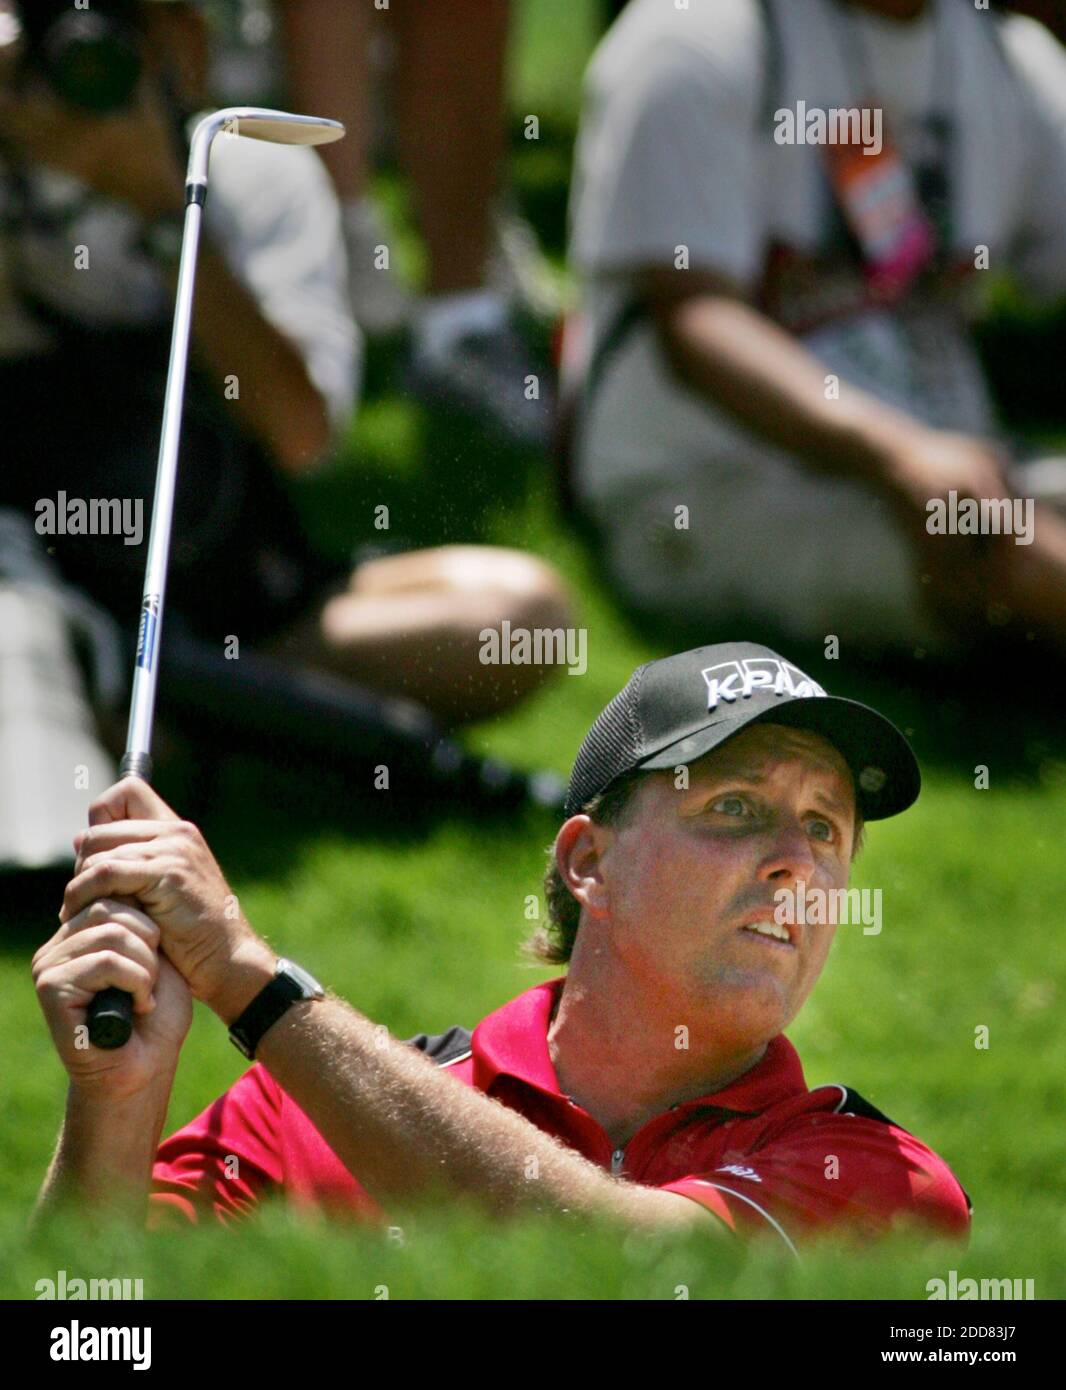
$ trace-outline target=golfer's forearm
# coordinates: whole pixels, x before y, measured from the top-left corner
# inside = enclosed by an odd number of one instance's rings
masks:
[[[198,255],[193,330],[195,349],[214,377],[220,392],[226,391],[225,404],[237,413],[243,425],[270,453],[284,472],[296,476],[312,467],[329,447],[331,430],[326,404],[311,380],[298,349],[265,318],[248,290],[237,280],[205,234]]]
[[[922,426],[916,421],[842,380],[829,391],[825,365],[789,334],[744,301],[730,297],[697,296],[662,307],[657,313],[660,341],[675,373],[688,385],[769,442],[797,454],[818,471],[880,482],[890,470],[892,460],[905,452]]]
[[[79,1210],[93,1209],[136,1219],[143,1217],[151,1181],[152,1167],[165,1119],[170,1090],[170,1080],[148,1095],[125,1101],[88,1098],[71,1086],[57,1147],[33,1212],[35,1223],[66,1204],[77,1203]]]
[[[331,1000],[293,1007],[265,1036],[256,1055],[281,1086],[308,1115],[350,1171],[379,1202],[411,1196],[440,1184],[450,1191],[469,1193],[500,1214],[525,1208],[614,1217],[635,1225],[682,1225],[706,1222],[706,1217],[681,1198],[611,1179],[604,1171],[552,1139],[516,1113],[442,1073],[415,1050],[388,1037],[341,1001]]]

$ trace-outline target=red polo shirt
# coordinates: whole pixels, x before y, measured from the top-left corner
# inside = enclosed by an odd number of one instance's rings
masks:
[[[644,1125],[622,1150],[615,1150],[598,1122],[561,1092],[547,1047],[548,1025],[564,978],[533,987],[480,1021],[467,1046],[461,1029],[453,1033],[442,1064],[451,1081],[479,1088],[599,1165],[637,1183],[680,1194],[699,1203],[740,1237],[770,1232],[791,1247],[820,1230],[843,1226],[862,1236],[879,1235],[900,1221],[915,1221],[952,1235],[968,1233],[971,1204],[943,1159],[843,1085],[807,1088],[798,1054],[783,1034],[773,1038],[759,1064],[723,1090],[672,1107]],[[292,1201],[348,1211],[371,1220],[382,1220],[380,1207],[348,1172],[308,1118],[261,1065],[254,1065],[215,1104],[161,1144],[154,1169],[151,1222],[158,1225],[170,1207],[192,1220],[205,1211],[226,1220],[249,1211],[268,1195],[282,1193]]]

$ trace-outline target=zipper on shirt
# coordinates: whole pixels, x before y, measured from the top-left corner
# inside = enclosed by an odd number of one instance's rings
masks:
[[[618,1148],[613,1151],[611,1157],[611,1173],[613,1177],[621,1174],[625,1157],[625,1152],[624,1148]]]

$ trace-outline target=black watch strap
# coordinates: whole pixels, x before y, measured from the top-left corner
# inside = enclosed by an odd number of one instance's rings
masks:
[[[284,958],[278,960],[274,977],[260,992],[231,1026],[229,1032],[230,1041],[248,1058],[252,1060],[263,1036],[271,1026],[279,1020],[296,1001],[324,998],[324,989],[309,973]]]

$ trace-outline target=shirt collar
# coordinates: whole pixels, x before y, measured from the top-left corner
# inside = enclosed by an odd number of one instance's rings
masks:
[[[473,1081],[477,1088],[487,1092],[499,1076],[510,1076],[555,1097],[563,1096],[548,1050],[547,1034],[553,1009],[565,983],[564,976],[533,987],[485,1017],[472,1034]],[[772,1038],[760,1062],[722,1090],[687,1101],[685,1105],[710,1106],[739,1113],[760,1113],[772,1105],[808,1092],[799,1055],[783,1033]]]

